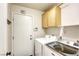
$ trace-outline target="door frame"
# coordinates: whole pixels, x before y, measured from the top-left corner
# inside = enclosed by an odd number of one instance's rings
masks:
[[[11,38],[12,43],[12,47],[10,48],[12,48],[11,53],[12,56],[14,56],[14,15],[19,15],[28,16],[32,17],[32,25],[33,25],[33,17],[32,15],[24,14],[16,13],[12,13],[12,40]],[[32,27],[32,32],[33,35],[32,36],[35,37],[33,36],[34,34],[33,30],[33,26]],[[32,40],[34,40],[33,38]],[[34,48],[33,47],[33,49],[34,49]],[[33,54],[34,56],[34,53]]]

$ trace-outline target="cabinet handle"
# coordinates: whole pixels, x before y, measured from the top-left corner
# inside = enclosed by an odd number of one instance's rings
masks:
[[[51,54],[54,56],[55,56],[52,52]]]

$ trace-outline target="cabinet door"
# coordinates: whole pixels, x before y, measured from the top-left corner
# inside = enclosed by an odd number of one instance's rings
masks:
[[[77,4],[64,4],[65,7],[61,7],[61,14],[62,16],[61,15],[62,22],[62,26],[66,26],[75,25],[79,25],[79,4],[75,3]]]
[[[55,8],[53,8],[49,11],[48,16],[49,16],[48,19],[48,26],[50,27],[55,26],[55,12],[56,14]]]
[[[57,26],[55,27],[60,26],[61,22],[61,8],[57,6],[56,6],[50,10],[48,14],[49,18],[48,16],[48,26],[50,27],[55,26]]]
[[[43,55],[46,56],[63,56],[61,54],[54,50],[49,48],[50,47],[44,46],[43,49]]]
[[[41,50],[42,45],[37,41],[35,41],[35,56],[41,56],[42,55]]]
[[[48,47],[44,46],[43,50],[44,49],[43,53],[44,51],[44,56],[55,56],[55,55]]]
[[[48,26],[48,13],[44,13],[46,14],[43,14],[42,24],[43,28],[47,28]]]
[[[60,26],[61,22],[61,8],[57,6],[56,6],[50,10],[43,15],[43,27],[47,28],[46,27],[48,28],[49,27],[57,26],[55,27]]]
[[[60,26],[61,24],[61,8],[60,7],[56,7],[56,9],[55,16],[56,14],[55,19],[55,26]]]

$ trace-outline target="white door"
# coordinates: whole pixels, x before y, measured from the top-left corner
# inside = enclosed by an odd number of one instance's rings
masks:
[[[32,37],[33,33],[32,32],[32,26],[33,28],[32,24],[33,26],[32,20],[33,20],[31,16],[20,15],[16,14],[15,16],[14,14],[14,39],[13,42],[14,42],[13,46],[14,44],[13,49],[13,54],[16,56],[26,56],[33,55],[33,41]]]

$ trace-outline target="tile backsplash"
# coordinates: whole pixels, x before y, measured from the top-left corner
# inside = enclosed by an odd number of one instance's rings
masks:
[[[79,25],[75,25],[77,26],[70,26],[64,27],[64,35],[65,37],[69,37],[74,39],[76,39],[74,40],[79,39]]]
[[[46,30],[45,28],[46,34],[50,35],[53,34],[57,36],[58,36],[60,32],[60,28],[55,27],[51,27],[47,29]]]
[[[75,25],[77,26],[64,26],[64,32],[63,36],[66,37],[72,38],[72,42],[73,41],[79,40],[79,25]],[[52,27],[47,29],[46,30],[46,34],[50,34],[48,35],[53,34],[57,36],[60,34],[60,26],[59,28],[55,27],[54,28]]]

